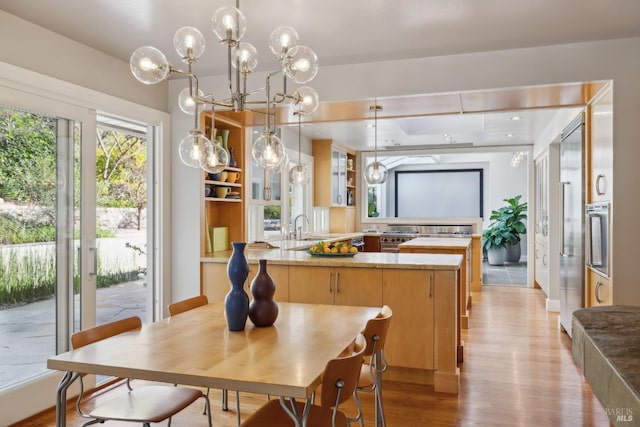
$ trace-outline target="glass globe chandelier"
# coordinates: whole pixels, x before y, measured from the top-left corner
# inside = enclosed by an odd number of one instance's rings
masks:
[[[378,161],[377,156],[377,115],[378,111],[382,111],[382,106],[377,105],[377,100],[376,105],[370,106],[370,110],[374,111],[374,162],[367,165],[364,171],[364,178],[367,183],[371,185],[384,183],[388,176],[388,171],[385,165]]]
[[[301,85],[308,82],[316,76],[319,68],[318,58],[311,48],[299,44],[299,37],[295,29],[285,26],[278,27],[270,34],[269,47],[280,63],[280,68],[267,76],[265,88],[254,91],[247,91],[247,77],[258,66],[258,52],[252,44],[241,41],[247,29],[246,18],[239,8],[239,0],[235,0],[236,7],[228,6],[218,9],[211,18],[212,30],[220,41],[228,49],[227,60],[229,94],[222,98],[203,93],[198,87],[198,79],[191,67],[204,54],[206,42],[203,34],[195,27],[182,27],[175,33],[173,41],[175,48],[188,70],[175,69],[161,51],[151,46],[143,46],[134,51],[130,59],[130,69],[135,78],[145,84],[155,84],[165,80],[173,73],[187,75],[189,85],[179,93],[178,102],[180,109],[187,114],[195,116],[194,127],[180,143],[179,154],[182,161],[188,166],[201,168],[212,173],[220,172],[228,166],[229,156],[217,141],[211,141],[199,130],[199,111],[201,106],[220,107],[239,112],[247,110],[250,103],[266,105],[266,129],[252,146],[252,158],[266,170],[277,170],[283,165],[286,151],[282,142],[275,134],[275,106],[286,101],[292,103],[295,111],[302,114],[311,114],[319,107],[318,92],[307,86],[300,87],[292,94],[286,94],[287,78]],[[283,74],[283,92],[271,96],[270,79],[277,74]],[[266,91],[266,100],[248,100],[249,96],[262,91]]]

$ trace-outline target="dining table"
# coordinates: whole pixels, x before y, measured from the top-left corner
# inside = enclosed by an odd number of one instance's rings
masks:
[[[327,362],[347,350],[358,333],[362,332],[367,321],[379,314],[381,307],[366,307],[289,303],[278,303],[279,313],[276,322],[270,327],[255,327],[248,320],[244,331],[230,332],[227,327],[223,302],[214,302],[177,315],[145,325],[139,329],[123,333],[49,358],[47,368],[66,372],[57,387],[56,406],[56,423],[58,427],[66,426],[66,407],[67,391],[76,373],[103,375],[173,384],[223,389],[277,396],[297,426],[305,426],[307,411],[290,411],[291,403],[297,399],[311,405],[314,392],[318,387]]]

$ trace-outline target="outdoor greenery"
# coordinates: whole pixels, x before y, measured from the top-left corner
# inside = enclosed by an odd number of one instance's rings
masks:
[[[34,253],[23,247],[19,253],[12,250],[9,245],[55,242],[56,238],[57,143],[58,119],[34,113],[0,107],[0,199],[17,208],[12,210],[0,212],[0,246],[4,246],[0,261],[0,305],[22,303],[54,295],[56,281],[54,256],[42,250],[42,245],[34,246]],[[137,215],[131,222],[140,230],[143,210],[146,206],[146,141],[137,136],[100,127],[97,134],[96,175],[97,207],[136,208]],[[103,271],[98,253],[98,269],[97,286],[102,287],[135,279],[139,276],[137,269],[114,266],[110,266],[110,271]],[[74,198],[75,206],[79,206],[79,191],[73,191],[80,186],[79,156],[81,147],[79,143],[79,124],[71,130],[74,137],[75,165],[73,182],[62,183]],[[96,237],[111,237],[114,233],[99,226]],[[78,227],[74,227],[74,238],[78,238]],[[78,288],[78,277],[75,282]]]
[[[56,280],[55,258],[54,251],[44,251],[39,247],[33,247],[28,250],[11,250],[7,256],[0,258],[0,307],[31,302],[50,297],[55,294]],[[126,266],[117,265],[111,267],[110,271],[104,271],[99,256],[98,263],[97,288],[101,288],[138,279],[138,271]],[[79,278],[77,270],[74,274],[74,292],[79,292]]]
[[[374,187],[368,187],[368,191],[367,196],[368,200],[367,215],[369,217],[377,217],[379,216],[379,212],[377,210],[377,195],[376,188]]]

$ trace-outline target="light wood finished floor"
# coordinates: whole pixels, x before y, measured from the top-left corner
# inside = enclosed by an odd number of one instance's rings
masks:
[[[434,387],[384,381],[384,399],[388,425],[392,427],[437,426],[608,426],[609,422],[603,408],[597,400],[572,359],[569,338],[557,329],[557,315],[548,313],[544,310],[544,296],[540,290],[522,287],[504,286],[485,286],[482,293],[474,293],[469,329],[463,332],[465,343],[465,361],[461,368],[461,390],[458,396],[432,392]],[[206,419],[202,414],[202,402],[198,402],[173,419],[173,427],[206,426]],[[233,393],[229,393],[230,409],[227,413],[220,411],[220,393],[212,389],[213,420],[215,426],[235,426]],[[18,424],[25,427],[55,426],[55,413],[51,410]],[[241,412],[244,418],[266,400],[264,396],[241,394]],[[373,400],[371,394],[362,394],[367,426],[373,426]],[[82,423],[75,415],[73,408],[69,406],[68,426],[78,426]],[[108,422],[106,426],[131,426],[135,424]],[[99,393],[94,399],[103,399]],[[119,386],[118,392],[126,387]]]

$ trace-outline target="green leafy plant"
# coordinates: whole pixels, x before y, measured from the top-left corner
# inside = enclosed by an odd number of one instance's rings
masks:
[[[512,198],[503,199],[508,205],[492,211],[490,219],[496,221],[491,227],[495,224],[500,223],[504,225],[508,231],[510,235],[508,239],[508,244],[514,244],[520,241],[520,234],[526,234],[526,226],[525,221],[527,218],[527,213],[528,204],[525,202],[520,204],[521,194]]]
[[[512,233],[506,225],[500,222],[494,223],[488,228],[483,231],[483,248],[487,250],[505,248],[510,242],[512,238]]]

